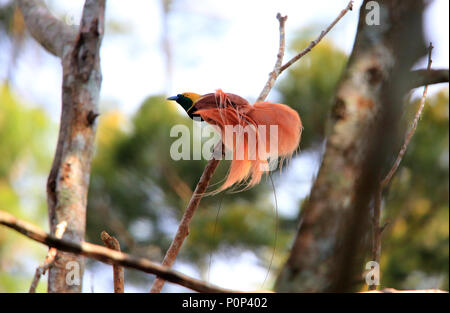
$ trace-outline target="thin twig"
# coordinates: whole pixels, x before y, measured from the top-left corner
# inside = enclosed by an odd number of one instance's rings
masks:
[[[169,267],[172,266],[189,231],[189,224],[195,211],[198,206],[203,195],[220,161],[212,158],[208,163],[192,196],[188,206],[181,221],[176,234],[163,260],[162,264]],[[280,73],[286,69],[305,55],[330,31],[349,10],[352,10],[353,1],[350,1],[347,6],[340,14],[316,40],[312,42],[309,46],[295,57],[282,66],[281,66],[285,48],[285,29],[284,25],[287,17],[277,13],[277,18],[280,24],[280,43],[274,70],[270,73],[269,78],[266,84],[256,102],[264,101],[274,84]],[[164,279],[158,277],[152,286],[151,292],[156,293],[161,291],[164,284]]]
[[[174,283],[199,292],[221,293],[226,292],[241,292],[222,288],[209,284],[197,279],[192,278],[177,271],[172,270],[168,267],[156,263],[144,258],[139,258],[123,252],[117,251],[101,246],[82,241],[76,242],[64,239],[59,239],[52,235],[48,234],[35,225],[16,218],[12,215],[6,212],[0,210],[0,224],[13,229],[31,239],[58,250],[88,257],[107,264],[114,264],[138,270],[159,276],[170,282]]]
[[[29,293],[35,293],[36,291],[37,286],[40,280],[40,277],[45,274],[48,269],[54,264],[56,255],[58,250],[54,248],[50,248],[46,257],[43,264],[37,267],[32,283],[29,290]],[[59,223],[56,228],[55,235],[56,238],[61,239],[67,227],[67,223],[68,222],[64,221],[60,223]]]
[[[276,61],[274,67],[273,71],[269,74],[269,78],[259,96],[256,101],[257,103],[265,100],[276,81],[276,80],[279,75],[285,51],[285,23],[287,19],[287,16],[282,16],[279,12],[276,17],[279,22],[279,34],[280,32],[279,48]]]
[[[206,166],[204,171],[196,187],[186,210],[178,227],[175,237],[170,246],[163,260],[162,265],[168,267],[172,266],[178,254],[185,239],[189,233],[189,225],[194,213],[198,206],[202,197],[205,192],[214,173],[220,161],[220,158],[212,157]],[[164,285],[164,279],[158,277],[153,284],[151,290],[152,293],[159,293]],[[220,145],[223,153],[223,148],[221,143],[219,143],[214,150],[215,152]]]
[[[353,9],[353,1],[350,1],[345,9],[343,9],[335,20],[323,31],[320,34],[315,40],[311,41],[309,45],[303,50],[283,65],[282,64],[282,60],[284,55],[285,47],[285,33],[284,26],[287,16],[283,17],[278,13],[277,18],[280,24],[280,42],[279,51],[277,56],[277,60],[273,71],[269,74],[269,78],[264,87],[256,102],[260,102],[264,100],[267,96],[274,85],[278,77],[281,73],[308,53],[319,43],[322,39],[339,21],[347,12]]]
[[[396,172],[403,158],[409,144],[415,132],[424,107],[428,89],[428,84],[426,84],[421,98],[419,107],[415,115],[411,128],[406,135],[404,142],[391,169],[381,182],[375,198],[372,219],[372,260],[379,262],[381,251],[381,236],[386,225],[380,227],[382,196],[385,189],[388,185]],[[428,62],[427,71],[431,71],[433,45],[430,42],[428,54]],[[369,290],[376,290],[376,285],[369,286]]]
[[[282,66],[281,66],[279,74],[280,74],[290,66],[312,50],[322,39],[339,21],[347,12],[352,10],[353,8],[353,1],[350,1],[345,9],[341,11],[337,18],[323,31],[322,31],[318,37],[309,44],[307,48],[306,48],[287,62]]]
[[[114,292],[116,293],[124,293],[124,274],[123,267],[116,264],[114,264],[113,266],[113,270]],[[106,246],[110,249],[118,251],[121,251],[119,242],[116,238],[111,236],[105,231],[104,230],[101,234],[101,238],[105,245]]]
[[[415,132],[424,107],[427,95],[428,89],[428,85],[429,84],[425,85],[423,93],[418,110],[416,114],[411,128],[407,134],[404,142],[398,155],[393,167],[391,169],[387,175],[381,183],[381,184],[384,189],[390,181],[397,170],[409,144],[411,139]],[[429,48],[428,63],[427,70],[430,71],[432,63],[432,52],[433,46],[430,42]]]

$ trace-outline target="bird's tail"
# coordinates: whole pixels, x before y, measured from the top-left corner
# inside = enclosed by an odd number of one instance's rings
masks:
[[[222,191],[234,185],[246,184],[245,190],[259,183],[263,174],[269,170],[268,159],[283,158],[289,158],[297,148],[301,137],[302,125],[298,112],[283,104],[264,102],[260,102],[253,105],[240,105],[233,102],[230,96],[219,89],[214,95],[218,106],[202,109],[196,111],[204,120],[211,124],[219,127],[224,145],[232,154],[231,164],[225,182],[216,192]]]

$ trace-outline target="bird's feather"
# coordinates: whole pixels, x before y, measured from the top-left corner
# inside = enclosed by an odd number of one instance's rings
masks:
[[[296,111],[283,104],[267,102],[261,102],[250,105],[248,101],[238,95],[226,93],[219,89],[214,93],[204,95],[195,102],[195,113],[201,116],[208,123],[219,127],[225,147],[233,152],[233,158],[225,182],[217,191],[217,193],[239,183],[247,182],[247,187],[251,187],[259,183],[263,174],[268,170],[268,158],[280,157],[285,158],[290,157],[295,151],[299,145],[302,129],[301,119]],[[272,140],[277,140],[275,151],[270,150]],[[265,126],[265,134],[259,131],[261,126]],[[234,127],[235,132],[230,134],[230,130]]]

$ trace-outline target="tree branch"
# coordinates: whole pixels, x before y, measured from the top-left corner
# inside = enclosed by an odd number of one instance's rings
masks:
[[[113,268],[114,293],[124,293],[124,274],[123,267],[120,266],[114,263]],[[120,245],[119,241],[115,238],[111,236],[105,231],[104,230],[101,234],[101,238],[105,245],[107,247],[110,249],[115,250],[120,252]]]
[[[285,23],[287,19],[287,16],[282,16],[279,12],[276,17],[279,22],[279,30],[280,34],[279,49],[273,71],[269,74],[269,78],[259,96],[256,101],[257,102],[264,101],[273,87],[280,72],[285,51]]]
[[[308,45],[308,47],[303,50],[282,66],[281,67],[279,73],[280,74],[290,66],[301,58],[313,49],[322,39],[339,21],[342,17],[344,17],[347,12],[352,10],[353,8],[353,1],[350,1],[345,9],[342,10],[338,16],[325,30],[321,32],[319,36]]]
[[[322,39],[339,21],[347,12],[353,9],[353,1],[349,1],[347,7],[341,11],[337,18],[314,40],[303,50],[283,65],[282,64],[285,48],[285,22],[288,16],[282,17],[280,13],[276,14],[280,24],[280,41],[279,50],[274,68],[274,70],[269,74],[269,78],[267,82],[256,101],[257,102],[265,101],[264,100],[267,96],[274,85],[278,77],[281,73],[308,53],[319,43]]]
[[[428,84],[426,84],[423,93],[418,110],[416,113],[412,126],[410,130],[407,134],[404,142],[395,161],[393,166],[387,175],[382,181],[381,184],[382,188],[385,188],[391,180],[393,176],[397,170],[409,144],[411,139],[415,132],[421,115],[424,107],[427,95],[428,89]],[[433,46],[431,42],[429,46],[428,58],[428,62],[427,71],[430,71],[432,63],[432,52]]]
[[[73,41],[76,35],[76,30],[53,16],[42,0],[18,0],[17,2],[29,31],[35,40],[41,44],[47,51],[56,56],[62,58],[65,49],[67,49]]]
[[[220,161],[220,159],[213,156],[206,166],[204,171],[198,183],[186,210],[181,220],[174,239],[165,255],[162,265],[170,267],[173,265],[178,254],[185,239],[189,233],[189,224],[199,204],[202,197],[205,192],[214,173]],[[151,293],[159,293],[162,289],[164,285],[164,281],[163,277],[157,277],[151,288]],[[213,151],[217,151],[217,148],[221,148],[222,154],[223,155],[224,148],[220,142]]]
[[[424,107],[428,89],[428,84],[426,84],[421,98],[419,107],[415,115],[411,128],[406,135],[402,146],[392,167],[380,184],[374,203],[372,221],[372,260],[379,263],[381,252],[381,236],[385,226],[380,226],[382,196],[385,189],[388,185],[396,172],[401,162],[409,144],[415,132]],[[432,63],[432,52],[433,46],[431,42],[428,50],[428,63],[426,71],[430,72]],[[376,290],[377,285],[368,286],[370,290]]]
[[[150,261],[144,258],[138,258],[128,254],[97,245],[86,242],[75,242],[64,239],[59,239],[54,236],[48,234],[34,225],[24,221],[17,219],[12,215],[6,212],[0,210],[0,224],[13,229],[31,239],[55,249],[89,257],[104,263],[118,265],[131,268],[159,276],[170,282],[181,285],[187,288],[200,292],[220,293],[227,292],[237,292],[235,291],[221,288],[190,277],[166,267]]]
[[[431,70],[425,69],[421,69],[417,70],[411,72],[411,88],[417,88],[422,86],[435,84],[449,82],[449,69],[435,69]]]

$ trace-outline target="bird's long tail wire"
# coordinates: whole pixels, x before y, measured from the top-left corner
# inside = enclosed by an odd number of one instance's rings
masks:
[[[225,194],[226,193],[222,193],[222,194],[219,201],[219,205],[216,216],[215,221],[213,233],[213,241],[215,241],[215,238],[217,227],[218,218],[219,216]],[[208,283],[210,280],[210,275],[212,260],[212,256],[213,252],[211,250],[209,257],[208,276]]]
[[[274,244],[270,261],[265,278],[260,288],[263,289],[265,283],[270,273],[273,262],[274,257],[276,250],[278,235],[278,203],[277,199],[276,190],[271,173],[269,170],[268,174],[273,190],[274,194],[275,208],[275,227]],[[219,204],[215,220],[214,228],[213,233],[213,242],[215,239],[219,215],[222,207],[223,201],[225,194],[223,191],[219,201]],[[209,256],[208,275],[208,282],[210,282],[210,274],[212,262],[212,253],[211,251]]]
[[[274,244],[271,258],[267,272],[264,280],[261,286],[261,289],[263,289],[265,283],[269,275],[272,265],[274,257],[276,250],[278,234],[278,204],[275,186],[273,180],[272,176],[270,171],[269,170],[268,175],[270,179],[274,194],[275,208],[275,229]]]

